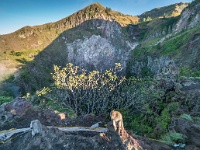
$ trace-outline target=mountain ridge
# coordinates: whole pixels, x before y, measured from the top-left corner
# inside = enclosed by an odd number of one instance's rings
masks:
[[[66,30],[77,26],[83,22],[87,20],[95,19],[114,20],[112,19],[120,16],[121,17],[118,21],[122,26],[131,23],[135,20],[137,22],[138,18],[134,16],[126,15],[123,14],[104,7],[100,4],[99,3],[95,3],[93,4],[88,6],[76,12],[69,16],[52,23],[47,23],[42,25],[32,26],[27,26],[20,29],[12,33],[0,36],[1,39],[0,44],[0,51],[19,51],[29,49],[42,49],[44,48],[57,37],[61,33]],[[26,43],[28,39],[29,43]],[[18,43],[17,45],[15,44]]]
[[[160,18],[167,18],[179,16],[181,13],[190,3],[185,3],[179,2],[181,3],[176,3],[168,6],[158,7],[160,8],[155,8],[149,11],[147,11],[145,12],[140,15],[139,16],[140,20],[143,20],[145,18],[147,19],[149,16],[151,19]]]
[[[30,26],[26,26],[9,34],[1,35],[0,36],[6,43],[10,43],[11,46],[7,45],[6,45],[0,41],[2,46],[0,47],[0,51],[4,50],[12,50],[16,51],[17,50],[27,49],[40,49],[46,47],[48,43],[52,41],[54,39],[61,33],[66,30],[76,26],[83,22],[84,21],[89,20],[94,18],[95,19],[114,20],[118,22],[121,26],[125,26],[129,24],[134,24],[138,23],[138,21],[145,18],[145,15],[142,14],[138,16],[125,15],[119,12],[113,10],[109,8],[105,7],[99,3],[94,3],[66,17],[55,22],[46,23],[42,25]],[[27,46],[12,46],[12,37],[14,36],[16,41],[17,37],[22,38],[28,38],[33,35],[33,36],[37,36],[37,37],[43,41],[43,44],[41,44],[41,41],[36,38],[30,38],[29,42],[32,39],[34,42],[29,45],[27,45],[19,40],[17,41],[21,44],[18,45],[25,45]],[[176,6],[179,4],[173,4],[175,5],[165,6],[166,7]],[[42,39],[43,36],[47,37],[48,35],[49,39]],[[153,18],[150,14],[148,16]],[[47,33],[50,31],[51,35]],[[186,5],[186,2],[182,4]],[[154,10],[151,10],[147,12],[150,12]],[[45,35],[44,33],[42,34],[41,32],[45,32]],[[160,7],[163,8],[165,7]]]

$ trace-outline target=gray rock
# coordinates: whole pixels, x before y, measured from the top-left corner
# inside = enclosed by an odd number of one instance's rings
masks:
[[[30,127],[32,131],[32,136],[35,136],[37,134],[42,134],[42,125],[39,120],[35,120],[31,121]]]
[[[94,124],[89,128],[99,128],[101,126],[99,124],[102,122],[99,122]]]

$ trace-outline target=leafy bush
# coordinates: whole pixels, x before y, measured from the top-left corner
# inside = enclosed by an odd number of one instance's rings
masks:
[[[178,110],[180,106],[179,102],[171,102],[170,104],[169,102],[168,109],[170,113],[173,112],[173,113],[177,111],[178,111]]]
[[[200,117],[195,117],[193,118],[195,122],[200,123]]]
[[[171,121],[170,115],[167,108],[165,108],[161,113],[161,117],[159,118],[159,122],[158,123],[161,128],[162,131],[163,129],[163,132],[167,132],[168,127]]]
[[[0,105],[1,105],[6,102],[11,102],[12,101],[12,97],[2,96],[0,96]]]
[[[184,66],[180,68],[179,67],[180,74],[181,76],[188,77],[200,77],[200,70],[198,70],[194,71],[189,68],[189,66]]]
[[[124,77],[118,78],[116,73],[121,70],[121,65],[116,64],[115,70],[106,70],[103,74],[97,71],[93,71],[86,74],[86,70],[78,68],[78,67],[71,64],[67,64],[62,70],[59,66],[54,66],[54,72],[52,75],[54,80],[54,84],[48,88],[44,88],[40,91],[37,91],[37,96],[32,100],[34,104],[35,103],[40,105],[44,107],[48,107],[52,104],[53,105],[58,105],[62,108],[72,109],[77,114],[82,115],[88,113],[94,113],[98,114],[103,113],[108,106],[108,98],[113,90],[124,80]]]
[[[140,135],[146,135],[149,137],[156,138],[160,138],[161,135],[167,133],[168,131],[168,127],[171,121],[171,119],[167,109],[164,109],[161,113],[161,115],[158,114],[151,109],[150,108],[146,108],[146,112],[147,113],[143,112],[139,114],[133,114],[131,118],[133,118],[129,120],[130,122],[128,128],[129,129],[133,130],[136,133]],[[128,119],[125,116],[125,121],[126,123]]]
[[[125,77],[120,75],[122,68],[120,64],[116,64],[114,68],[101,73],[95,70],[88,73],[85,70],[71,64],[67,64],[66,67],[62,68],[54,65],[54,72],[52,75],[54,80],[54,84],[50,87],[37,91],[37,95],[33,102],[40,105],[44,107],[49,107],[49,104],[53,105],[57,104],[62,108],[70,108],[78,115],[83,115],[89,113],[93,113],[97,115],[109,112],[113,109],[122,109],[133,110],[136,112],[140,112],[145,111],[144,106],[153,97],[158,94],[158,90],[153,89],[149,88],[153,83],[153,81],[149,79],[141,79],[131,78],[127,80]]]
[[[186,137],[183,135],[179,133],[175,133],[169,132],[171,133],[168,133],[162,136],[161,139],[161,140],[170,145],[172,145],[176,143],[185,143]]]
[[[183,114],[179,117],[182,118],[183,118],[190,121],[193,121],[192,117],[190,115],[186,114]]]
[[[146,66],[147,67],[143,67],[141,70],[141,73],[142,77],[153,77],[154,75],[154,73]]]

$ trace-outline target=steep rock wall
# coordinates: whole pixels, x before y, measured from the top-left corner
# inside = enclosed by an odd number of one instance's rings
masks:
[[[128,58],[130,51],[136,47],[138,43],[133,40],[134,39],[131,40],[123,33],[122,28],[117,22],[113,21],[97,20],[92,20],[90,26],[86,25],[88,23],[84,23],[80,26],[82,30],[98,31],[97,32],[97,34],[92,34],[88,36],[84,35],[80,37],[77,39],[70,41],[68,37],[69,36],[67,32],[62,34],[62,36],[58,39],[59,43],[65,43],[64,45],[65,49],[67,52],[67,61],[76,65],[81,66],[90,70],[94,69],[99,70],[104,70],[114,66],[115,63],[121,63],[125,68],[126,66],[126,62]]]
[[[200,21],[200,2],[199,4],[198,0],[195,1],[190,5],[182,12],[181,16],[174,29],[174,32],[179,32],[183,30],[184,29],[192,28],[197,25]]]

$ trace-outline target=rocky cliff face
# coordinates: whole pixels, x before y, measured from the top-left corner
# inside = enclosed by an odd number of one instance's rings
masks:
[[[125,68],[126,66],[126,62],[128,58],[130,51],[135,48],[136,45],[137,47],[137,42],[132,41],[134,40],[129,40],[125,35],[122,30],[122,28],[117,22],[113,21],[113,22],[102,20],[93,20],[91,25],[89,30],[94,30],[99,31],[99,34],[90,36],[91,37],[84,37],[80,39],[77,39],[72,42],[69,42],[67,36],[68,36],[66,33],[66,37],[62,36],[63,41],[59,41],[62,42],[66,43],[66,47],[68,62],[70,62],[74,64],[79,66],[83,66],[84,68],[88,68],[98,70],[104,70],[113,67],[115,63],[121,63]]]
[[[171,59],[168,57],[152,58],[151,56],[147,56],[147,61],[136,61],[134,65],[133,65],[131,69],[133,73],[137,76],[140,76],[144,74],[145,72],[144,68],[146,67],[150,70],[147,71],[151,71],[154,75],[156,77],[172,77],[176,77],[179,73],[178,69],[173,59]]]
[[[183,11],[180,18],[177,23],[174,29],[175,32],[179,32],[183,30],[183,29],[187,29],[195,27],[200,21],[200,4],[198,0],[196,0]]]

